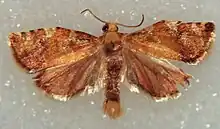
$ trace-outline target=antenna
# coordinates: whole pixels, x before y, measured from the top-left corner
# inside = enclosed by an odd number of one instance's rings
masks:
[[[81,15],[82,14],[88,11],[89,12],[98,20],[104,23],[108,23],[106,21],[102,20],[98,17],[89,9],[84,9],[86,10],[81,11]]]
[[[139,24],[135,25],[126,25],[119,23],[114,23],[117,25],[130,28],[133,28],[141,26],[144,21],[144,14],[142,14],[142,18]],[[82,14],[88,11],[89,12],[94,16],[92,17],[94,17],[101,22],[105,23],[109,23],[105,21],[96,16],[90,9],[83,9],[85,10],[81,11],[81,15]]]
[[[116,25],[123,26],[124,27],[133,28],[141,26],[144,21],[144,15],[142,13],[142,18],[140,23],[136,25],[125,25],[120,23],[116,23]]]

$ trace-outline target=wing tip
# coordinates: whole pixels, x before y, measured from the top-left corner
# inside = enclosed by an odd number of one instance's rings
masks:
[[[19,67],[20,68],[26,72],[26,73],[30,73],[30,70],[32,69],[29,68],[23,63],[22,62],[19,58],[18,54],[16,52],[14,47],[13,46],[12,44],[11,47],[10,45],[12,55],[14,60]],[[11,43],[11,42],[10,41],[10,43]]]
[[[210,53],[210,49],[211,49],[215,41],[216,35],[217,34],[213,31],[215,30],[211,31],[210,35],[208,39],[208,44],[207,42],[208,46],[207,49],[201,54],[198,56],[192,59],[186,60],[182,60],[185,62],[190,65],[198,65],[202,60],[203,62],[204,58],[208,56],[208,53]]]

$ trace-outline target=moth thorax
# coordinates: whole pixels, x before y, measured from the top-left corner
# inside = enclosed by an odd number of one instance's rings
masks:
[[[104,50],[107,56],[108,55],[115,54],[121,50],[122,48],[121,44],[119,43],[114,43],[110,42],[112,43],[108,43],[104,45]]]

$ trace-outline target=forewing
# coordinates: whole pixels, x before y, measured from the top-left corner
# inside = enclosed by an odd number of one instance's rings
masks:
[[[44,69],[65,64],[72,62],[73,63],[78,61],[86,57],[93,55],[98,49],[99,40],[96,37],[83,32],[71,30],[66,28],[56,27],[57,28],[41,29],[32,30],[28,32],[24,32],[12,33],[9,36],[9,45],[12,49],[15,58],[18,63],[24,68],[29,71],[35,72]]]
[[[208,22],[200,23],[202,22],[190,22],[186,23],[179,21],[169,21],[163,20],[154,24],[139,31],[124,36],[123,40],[128,46],[132,51],[136,51],[151,55],[158,58],[162,58],[175,60],[182,61],[188,63],[197,63],[202,60],[205,55],[210,48],[211,45],[214,40],[215,35],[214,30],[215,32],[215,27],[214,23]]]
[[[158,59],[154,57],[148,55],[148,56],[142,54],[138,54],[133,52],[129,50],[128,50],[124,52],[124,56],[126,60],[127,66],[127,71],[126,76],[130,84],[134,84],[139,86],[146,91],[154,98],[159,101],[160,100],[171,98],[175,98],[179,96],[180,94],[176,86],[180,84],[185,87],[185,83],[189,83],[188,79],[192,76],[185,73],[180,69],[176,67],[168,62],[167,61]]]

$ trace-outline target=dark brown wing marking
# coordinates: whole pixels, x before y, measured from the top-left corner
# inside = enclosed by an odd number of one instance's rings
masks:
[[[167,21],[163,20],[141,30],[124,36],[123,42],[126,42],[132,51],[138,51],[158,58],[162,58],[182,61],[188,63],[197,63],[202,59],[209,49],[211,45],[214,40],[215,35],[214,31],[216,26],[210,22],[203,23],[199,22],[192,22],[184,23],[180,21]]]
[[[92,55],[98,50],[97,47],[100,41],[96,37],[83,32],[77,31],[72,30],[59,27],[55,27],[57,28],[41,29],[32,30],[28,32],[24,32],[12,33],[9,36],[9,44],[11,47],[15,58],[18,63],[24,68],[29,71],[31,70],[32,72],[51,67],[61,65],[72,62],[76,62],[79,60]]]
[[[86,88],[86,86],[94,86],[94,84],[97,79],[97,76],[95,79],[92,73],[94,73],[94,71],[99,71],[100,65],[100,60],[98,55],[97,54],[85,58],[75,63],[70,63],[63,66],[49,68],[38,73],[35,78],[34,78],[38,87],[42,89],[49,95],[56,99],[63,101],[67,100],[74,95],[78,93]]]
[[[124,52],[124,56],[128,65],[126,76],[130,84],[134,84],[139,86],[149,93],[152,97],[158,101],[166,99],[179,97],[180,93],[176,87],[177,84],[181,84],[183,87],[186,83],[184,82],[189,83],[188,79],[192,76],[185,74],[182,70],[167,62],[163,60],[157,59],[151,56],[144,56],[133,52],[129,50],[125,50]]]

